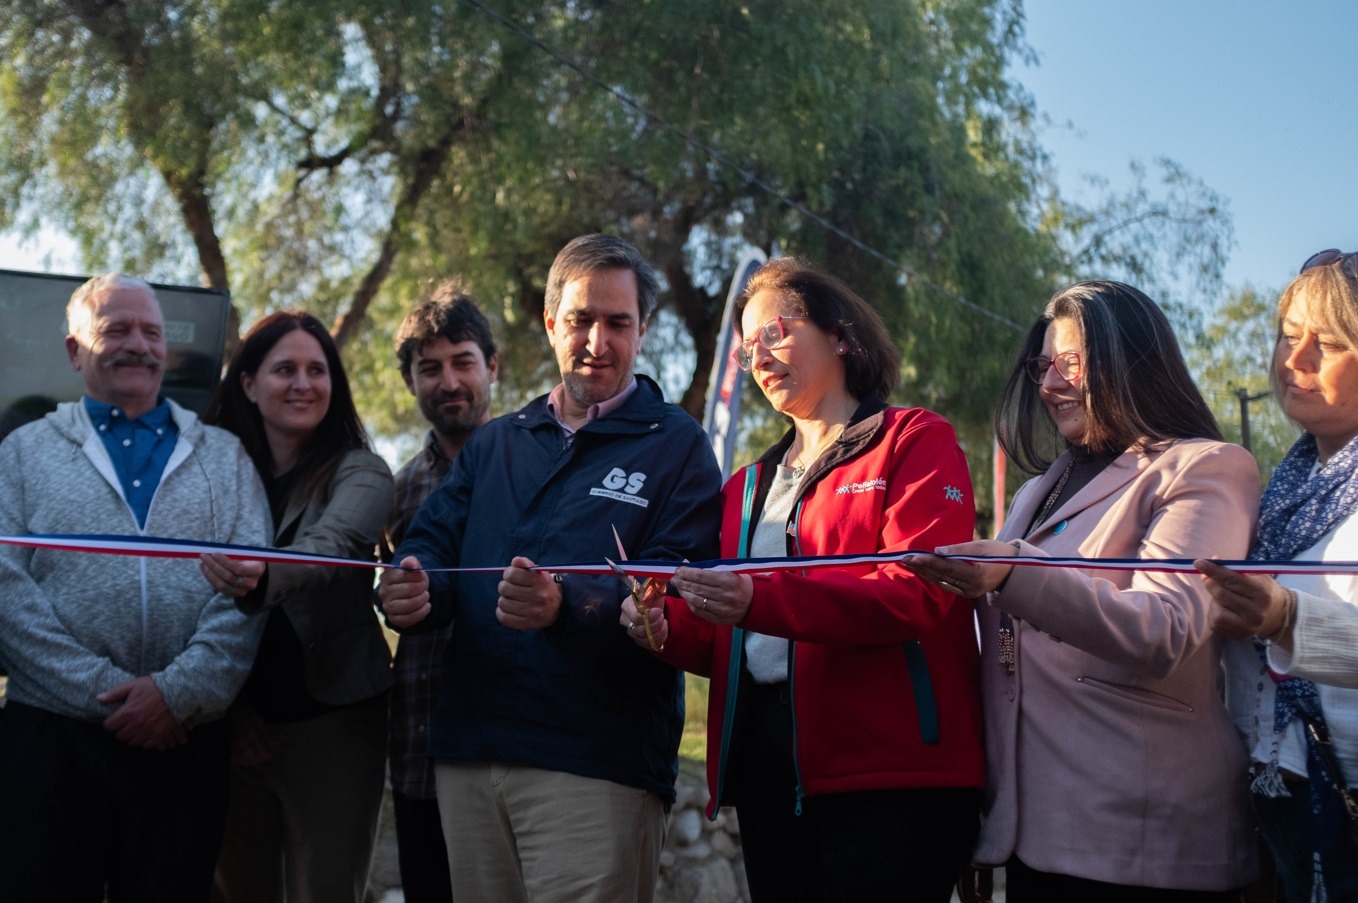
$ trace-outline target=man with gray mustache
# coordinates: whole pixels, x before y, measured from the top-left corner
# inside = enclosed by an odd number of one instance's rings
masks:
[[[9,674],[6,704],[0,714],[0,868],[7,901],[206,900],[220,843],[226,805],[229,741],[222,715],[243,683],[253,659],[264,621],[247,617],[203,580],[194,561],[0,547],[0,664]],[[84,379],[85,396],[10,434],[0,445],[0,534],[136,534],[220,543],[267,545],[272,534],[264,488],[237,439],[159,395],[168,351],[163,316],[151,285],[130,276],[97,275],[75,291],[67,308],[69,361]]]

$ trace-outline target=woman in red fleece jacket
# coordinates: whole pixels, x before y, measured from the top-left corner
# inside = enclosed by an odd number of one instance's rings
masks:
[[[746,575],[680,567],[672,584],[683,597],[646,610],[662,659],[712,679],[708,735],[709,817],[723,804],[735,804],[753,900],[900,899],[946,901],[975,840],[983,775],[977,644],[970,605],[896,565]],[[899,353],[876,313],[841,282],[801,260],[785,258],[768,263],[753,277],[736,306],[747,337],[737,355],[775,409],[791,418],[794,427],[757,462],[734,476],[726,485],[722,544],[725,557],[809,555],[924,549],[973,537],[974,509],[968,469],[951,425],[931,411],[890,407],[883,401],[897,383]],[[641,614],[628,602],[621,621],[636,641],[649,649]]]

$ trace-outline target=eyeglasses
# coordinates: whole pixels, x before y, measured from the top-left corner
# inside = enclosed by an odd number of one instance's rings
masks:
[[[1054,367],[1061,378],[1067,381],[1074,381],[1082,375],[1082,358],[1077,352],[1069,351],[1057,354],[1053,360],[1042,356],[1031,358],[1024,362],[1024,369],[1028,376],[1033,382],[1041,384],[1049,368]]]
[[[806,316],[778,316],[767,321],[757,328],[752,339],[742,342],[735,354],[736,362],[740,369],[748,371],[752,368],[756,344],[770,351],[774,350],[788,335],[783,325],[785,321],[810,319]]]
[[[1304,273],[1313,268],[1332,265],[1339,261],[1343,262],[1342,268],[1345,274],[1352,278],[1358,278],[1358,252],[1345,253],[1333,248],[1315,253],[1304,262],[1300,269],[1299,273]]]

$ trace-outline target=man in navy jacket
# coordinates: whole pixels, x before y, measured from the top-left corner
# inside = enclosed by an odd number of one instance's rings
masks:
[[[564,576],[531,569],[535,563],[599,562],[615,553],[613,527],[633,558],[702,559],[717,555],[720,474],[706,437],[692,417],[664,401],[655,382],[632,371],[659,288],[653,270],[632,246],[615,237],[587,234],[560,251],[549,273],[543,321],[563,379],[551,393],[478,429],[460,453],[447,480],[424,504],[396,554],[405,567],[507,567],[500,573],[386,572],[379,591],[389,622],[405,632],[454,624],[430,743],[455,899],[519,901],[652,900],[676,772],[683,713],[682,681],[678,672],[636,647],[617,626],[625,588],[617,577]]]

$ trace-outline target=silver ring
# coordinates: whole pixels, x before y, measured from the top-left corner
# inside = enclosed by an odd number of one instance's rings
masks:
[[[707,611],[708,607],[708,599],[704,596],[701,601],[700,607],[702,611]]]
[[[245,579],[242,574],[235,577],[231,583],[231,587],[239,589],[243,584]]]
[[[629,634],[635,635],[636,622],[630,622],[628,626],[628,630]]]
[[[940,585],[954,592],[960,593],[960,587],[950,581],[940,580]]]

